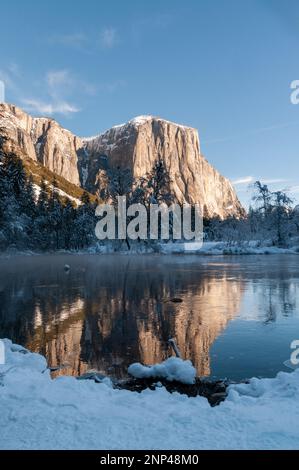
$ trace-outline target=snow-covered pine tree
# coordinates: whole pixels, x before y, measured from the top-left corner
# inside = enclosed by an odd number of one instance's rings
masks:
[[[173,197],[170,191],[170,187],[171,181],[169,174],[162,159],[158,159],[155,163],[151,171],[146,176],[148,191],[148,198],[151,203],[159,204],[164,203],[168,204],[173,201]]]
[[[292,210],[291,208],[293,201],[284,191],[276,191],[272,193],[272,202],[271,221],[272,227],[275,235],[274,242],[279,246],[285,246],[288,236],[290,236],[290,223]]]
[[[65,204],[63,208],[62,223],[62,232],[63,248],[68,250],[74,248],[76,247],[72,245],[72,240],[75,229],[75,224],[76,216],[77,212],[71,200],[67,199]]]
[[[63,205],[61,199],[59,195],[57,181],[55,176],[51,184],[50,199],[49,197],[48,212],[49,227],[50,239],[50,245],[53,249],[57,249],[61,248],[60,243],[60,237],[63,224]]]

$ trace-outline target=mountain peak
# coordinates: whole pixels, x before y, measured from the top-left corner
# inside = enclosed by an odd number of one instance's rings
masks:
[[[141,125],[147,122],[156,119],[160,119],[151,115],[139,115],[130,120],[129,123],[136,125]]]
[[[23,158],[28,158],[45,167],[53,173],[64,178],[71,183],[95,193],[103,182],[101,179],[108,166],[113,169],[118,167],[130,169],[134,177],[139,178],[149,174],[158,159],[162,159],[169,174],[171,182],[170,189],[175,201],[192,204],[199,203],[207,217],[218,216],[222,218],[233,215],[239,216],[244,213],[236,194],[229,181],[225,178],[205,160],[201,153],[198,133],[196,129],[150,115],[141,115],[133,118],[125,124],[113,127],[95,138],[81,139],[63,128],[54,120],[46,118],[34,118],[13,105],[0,105],[0,136],[6,151],[15,153]]]

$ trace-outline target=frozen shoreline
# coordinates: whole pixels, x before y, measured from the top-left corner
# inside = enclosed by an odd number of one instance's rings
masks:
[[[23,348],[5,340],[6,365],[0,365],[0,414],[1,418],[0,449],[208,449],[299,449],[299,430],[298,426],[299,412],[299,370],[290,373],[280,372],[275,379],[251,379],[250,384],[230,385],[227,399],[217,407],[211,408],[206,399],[199,396],[192,398],[176,393],[169,394],[163,386],[154,391],[146,390],[140,393],[113,389],[109,380],[99,383],[87,380],[77,380],[73,377],[50,378],[45,358],[37,354],[25,352]]]
[[[31,256],[65,254],[82,255],[90,254],[101,255],[121,255],[125,256],[134,255],[151,255],[156,254],[161,255],[186,255],[209,256],[264,255],[299,255],[299,247],[295,246],[287,248],[279,248],[274,246],[264,245],[254,242],[235,244],[229,244],[225,242],[205,242],[200,250],[195,250],[186,248],[187,244],[171,243],[157,245],[155,249],[146,249],[144,245],[133,245],[131,250],[114,250],[112,245],[93,246],[85,250],[62,250],[41,252],[27,251],[21,251],[9,250],[0,252],[0,259],[15,256]]]

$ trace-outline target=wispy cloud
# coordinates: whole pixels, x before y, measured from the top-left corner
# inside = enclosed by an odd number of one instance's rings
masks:
[[[287,179],[277,178],[260,178],[252,176],[245,176],[234,180],[232,180],[232,184],[236,186],[242,186],[247,185],[255,183],[254,182],[259,180],[262,184],[275,184],[284,183],[288,181]]]
[[[100,38],[100,44],[102,48],[106,49],[110,49],[116,46],[118,42],[118,38],[116,29],[112,27],[106,27],[101,31]]]
[[[242,177],[238,179],[232,181],[232,184],[237,185],[243,185],[252,183],[254,181],[254,177],[252,176],[245,176],[247,177]]]
[[[44,78],[44,90],[49,97],[49,101],[42,100],[35,98],[23,98],[22,101],[25,111],[49,115],[57,114],[68,115],[79,112],[78,106],[68,101],[67,97],[71,95],[76,86],[76,80],[70,72],[70,71],[66,69],[54,70],[47,72]]]
[[[0,70],[0,78],[4,83],[6,88],[12,92],[15,97],[16,102],[20,102],[26,111],[41,114],[51,115],[56,114],[70,115],[79,111],[79,108],[74,104],[68,102],[64,95],[67,88],[72,84],[73,80],[71,75],[68,70],[49,71],[42,81],[43,95],[48,96],[48,100],[36,98],[32,96],[24,97],[24,90],[21,89],[19,85],[22,75],[18,64],[11,62],[6,68],[5,70]]]
[[[29,94],[22,86],[26,81],[22,81],[22,75],[17,64],[12,63],[4,69],[0,69],[0,79],[13,97],[13,102],[24,108],[27,112],[51,116],[57,114],[69,116],[80,111],[82,107],[77,104],[79,99],[84,99],[84,96],[95,96],[100,93],[114,93],[126,86],[126,82],[120,79],[103,82],[92,83],[84,79],[81,75],[77,75],[67,68],[49,70],[43,77],[36,82],[33,95],[31,86]]]
[[[50,115],[56,114],[69,115],[80,111],[78,108],[71,104],[63,101],[59,102],[59,101],[52,103],[48,102],[48,103],[33,99],[23,99],[24,109],[28,111],[28,112],[32,112],[41,114]]]

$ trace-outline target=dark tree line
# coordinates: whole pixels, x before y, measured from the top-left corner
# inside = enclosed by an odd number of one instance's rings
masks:
[[[26,174],[22,161],[14,153],[7,154],[1,151],[0,156],[0,249],[4,250],[11,247],[21,250],[25,249],[38,250],[81,249],[88,247],[95,242],[94,228],[95,224],[95,204],[91,203],[88,192],[84,192],[81,198],[81,204],[77,207],[69,198],[61,196],[55,178],[49,185],[44,179],[39,186],[34,185],[32,177]]]
[[[95,235],[95,228],[97,219],[95,215],[96,203],[91,203],[89,195],[85,190],[78,206],[70,198],[62,196],[55,179],[49,183],[43,179],[39,185],[34,184],[32,176],[27,174],[21,159],[12,153],[7,154],[0,149],[0,250],[11,248],[19,250],[38,250],[36,251],[83,249],[96,244],[98,241]],[[149,212],[149,204],[172,203],[172,197],[170,191],[170,178],[162,160],[158,160],[149,173],[142,178],[134,179],[129,169],[113,168],[107,168],[105,175],[98,190],[98,195],[102,202],[110,202],[117,209],[118,200],[116,196],[126,196],[128,206],[134,203],[143,204]],[[130,242],[126,239],[127,248],[130,249]],[[127,223],[133,218],[128,217]]]

